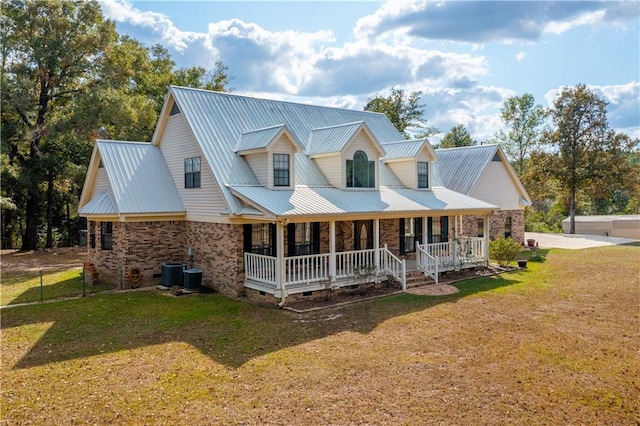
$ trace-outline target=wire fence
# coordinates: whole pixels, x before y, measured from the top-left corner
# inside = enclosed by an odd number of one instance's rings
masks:
[[[0,299],[0,306],[9,306],[23,304],[28,304],[68,298],[79,297],[112,289],[112,286],[95,282],[85,268],[75,268],[71,269],[53,271],[43,269],[35,271],[22,272],[2,271]]]

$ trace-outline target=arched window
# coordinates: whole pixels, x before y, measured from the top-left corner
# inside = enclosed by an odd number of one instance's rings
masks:
[[[375,161],[369,161],[367,156],[364,151],[359,150],[354,153],[353,160],[347,160],[346,167],[346,173],[347,187],[358,187],[371,188],[375,187]]]

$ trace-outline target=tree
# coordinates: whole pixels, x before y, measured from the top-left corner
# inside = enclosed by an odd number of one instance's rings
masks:
[[[471,146],[475,144],[467,130],[463,125],[459,124],[460,125],[453,126],[449,132],[445,135],[441,141],[439,148],[451,148]]]
[[[536,105],[533,95],[526,93],[524,95],[511,97],[506,100],[501,109],[501,117],[507,128],[507,132],[501,131],[496,134],[495,139],[503,148],[508,157],[513,161],[514,168],[520,177],[524,173],[528,156],[532,149],[538,144],[543,131],[543,126],[546,120],[547,114],[544,108],[540,105]]]
[[[606,112],[607,103],[592,92],[582,83],[573,88],[564,88],[554,103],[550,113],[555,128],[548,136],[555,158],[550,170],[568,196],[570,223],[570,233],[575,234],[576,199],[580,190],[605,190],[610,191],[621,186],[622,182],[628,171],[625,166],[620,170],[621,165],[628,164],[633,144],[638,142],[617,134],[608,127]]]
[[[57,163],[51,151],[55,145],[43,143],[51,134],[56,125],[52,120],[65,120],[65,114],[55,114],[94,83],[95,75],[105,48],[115,37],[114,23],[103,20],[99,5],[94,1],[13,0],[4,2],[2,10],[3,34],[2,103],[8,114],[3,114],[3,140],[12,146],[8,147],[10,161],[20,163],[21,174],[20,180],[25,189],[25,226],[21,250],[31,250],[37,248],[37,237],[42,199],[42,184],[50,191],[58,171]],[[5,134],[4,128],[5,118],[10,127]]]
[[[419,104],[421,92],[415,91],[407,95],[405,94],[404,90],[392,88],[390,94],[386,97],[378,95],[374,99],[370,99],[365,106],[363,110],[368,111],[384,113],[405,139],[411,138],[407,131],[409,127],[424,129],[426,130],[418,137],[426,137],[430,135],[438,133],[437,129],[426,126],[426,121],[423,107]]]

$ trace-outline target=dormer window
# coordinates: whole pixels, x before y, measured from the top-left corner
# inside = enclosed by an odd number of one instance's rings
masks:
[[[290,186],[290,154],[273,154],[273,185],[277,187],[286,187]]]
[[[356,188],[375,188],[375,161],[369,161],[367,155],[364,151],[359,150],[354,153],[353,160],[346,160],[346,186]]]
[[[418,184],[418,188],[428,188],[429,186],[428,175],[428,162],[419,161],[418,163],[417,161]]]

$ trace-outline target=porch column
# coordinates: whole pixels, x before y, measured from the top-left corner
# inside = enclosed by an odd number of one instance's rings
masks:
[[[379,242],[380,236],[379,229],[380,221],[377,217],[374,221],[373,238],[374,250],[374,260],[376,271],[380,271],[380,240]]]
[[[336,232],[335,222],[336,221],[332,220],[328,223],[330,224],[329,237],[330,237],[329,242],[329,254],[330,252],[329,261],[329,274],[333,283],[336,279],[336,257],[335,244],[336,240],[335,236]]]
[[[277,241],[276,246],[276,278],[281,294],[281,302],[283,305],[286,297],[285,274],[286,274],[284,264],[284,224],[280,221],[276,221],[276,237]]]
[[[488,266],[489,264],[489,240],[490,242],[489,233],[489,216],[490,215],[486,214],[484,215],[483,224],[484,247],[484,251],[485,265]]]
[[[457,272],[460,268],[460,263],[458,257],[457,249],[458,244],[457,243],[457,227],[458,217],[459,216],[455,215],[453,217],[454,221],[453,234],[452,247],[452,251],[454,266],[454,268]]]
[[[429,233],[428,224],[428,218],[426,215],[423,219],[422,234],[422,245],[425,246],[428,244],[428,231]]]

